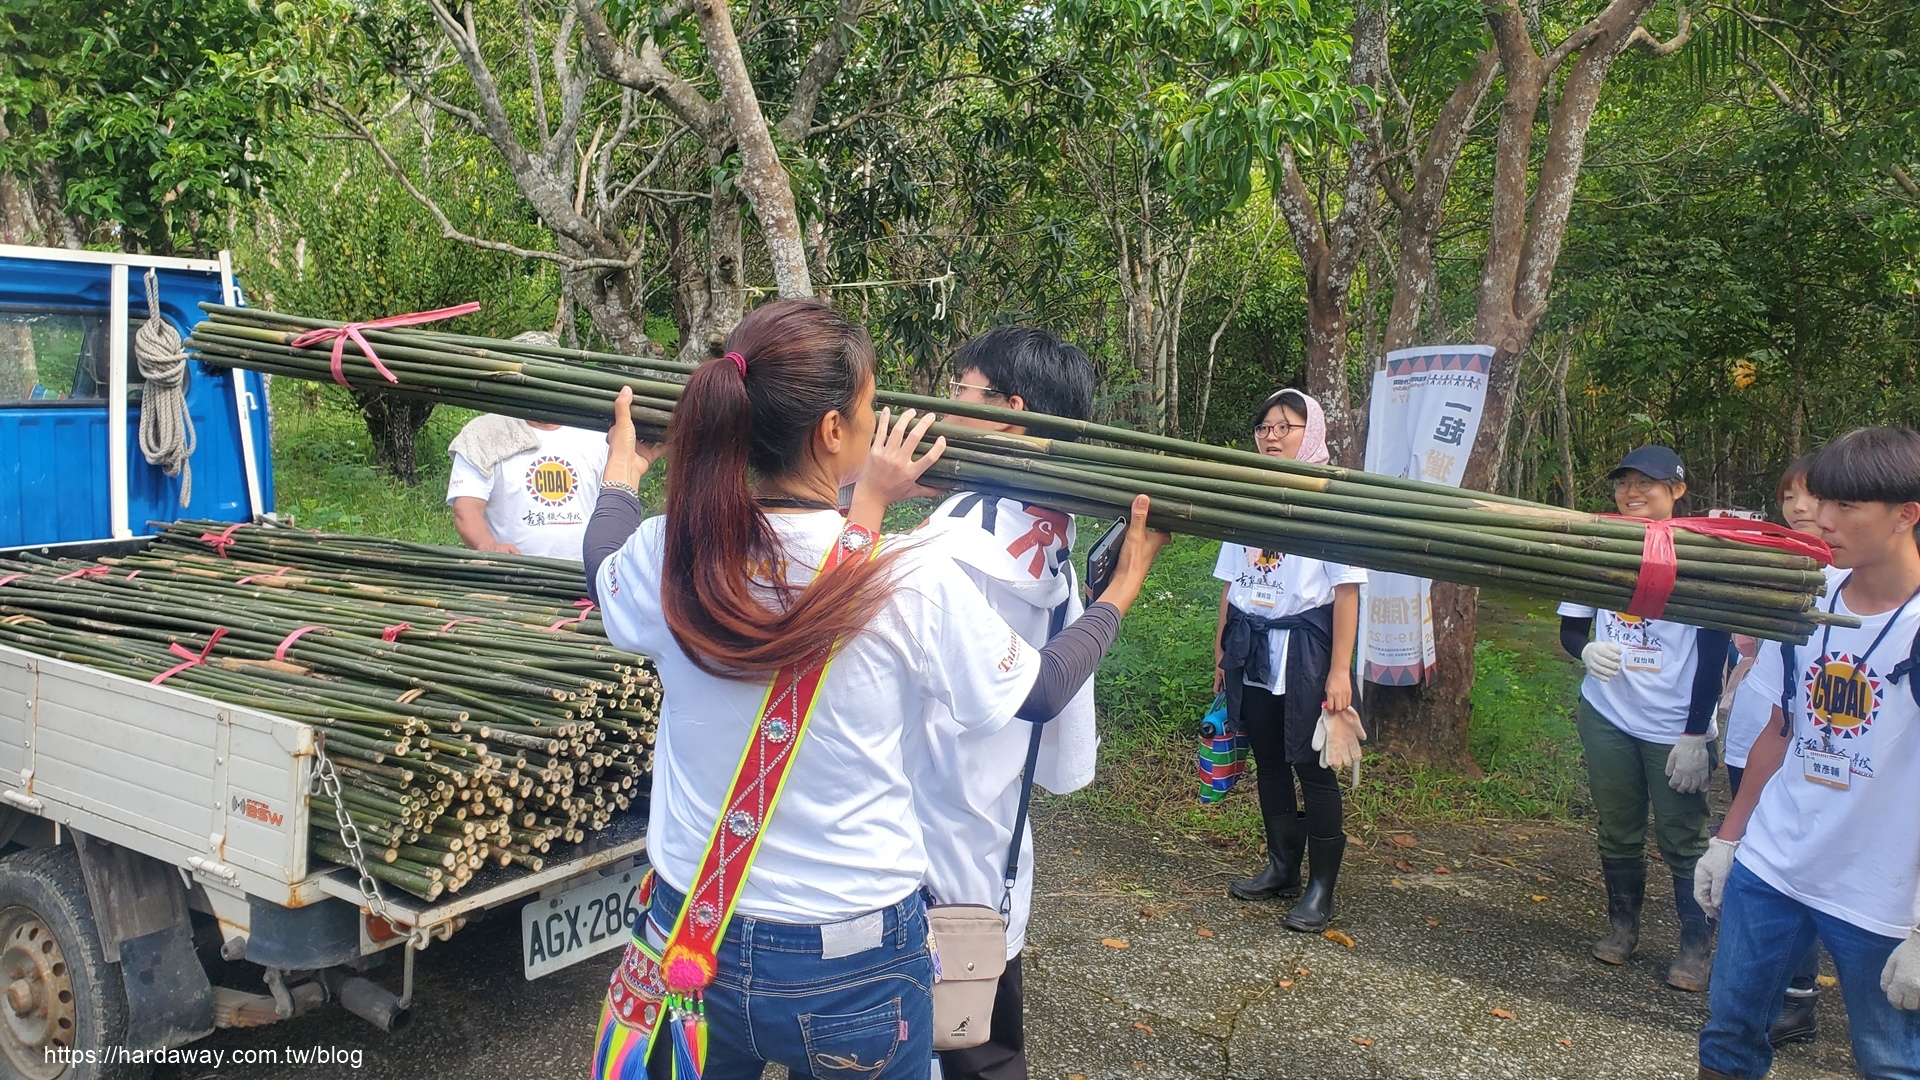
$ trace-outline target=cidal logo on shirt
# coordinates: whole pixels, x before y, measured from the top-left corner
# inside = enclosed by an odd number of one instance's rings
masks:
[[[577,488],[577,477],[572,465],[563,459],[553,456],[545,456],[535,460],[528,469],[525,482],[528,493],[542,504],[551,506],[563,503],[572,498]]]
[[[1851,654],[1841,653],[1823,657],[1808,669],[1806,685],[1809,707],[1815,727],[1834,737],[1851,739],[1866,735],[1882,703],[1884,682],[1874,671],[1862,665]]]

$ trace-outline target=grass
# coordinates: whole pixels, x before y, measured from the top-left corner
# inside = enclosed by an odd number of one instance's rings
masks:
[[[343,390],[281,378],[273,380],[270,392],[273,406],[273,462],[279,513],[303,528],[357,533],[439,544],[459,544],[445,500],[450,464],[446,447],[473,413],[443,406],[436,410],[416,443],[420,483],[412,488],[380,472],[375,466],[370,443],[361,414]]]
[[[1211,703],[1212,643],[1220,585],[1212,576],[1217,543],[1177,536],[1157,563],[1096,683],[1103,738],[1100,779],[1090,788],[1057,801],[1125,822],[1177,830],[1221,845],[1257,844],[1260,828],[1251,783],[1243,783],[1222,804],[1199,804],[1194,761],[1198,722]],[[1436,821],[1574,817],[1585,810],[1584,773],[1572,721],[1579,667],[1559,650],[1553,605],[1514,595],[1485,593],[1482,600],[1470,752],[1484,773],[1475,778],[1368,757],[1360,786],[1346,791],[1352,828],[1357,832]],[[448,470],[447,445],[472,413],[444,407],[437,410],[419,440],[420,485],[409,488],[375,469],[361,416],[343,392],[276,379],[273,387],[275,464],[281,509],[301,526],[450,544],[458,543],[444,499]],[[923,519],[934,502],[917,500],[891,509],[886,527],[905,531]],[[1107,525],[1102,520],[1080,520],[1080,558]],[[655,485],[647,492],[648,505],[660,505]]]
[[[1095,785],[1063,800],[1111,818],[1158,829],[1170,828],[1220,845],[1257,845],[1261,831],[1252,783],[1244,782],[1220,804],[1200,804],[1194,762],[1198,721],[1211,703],[1212,639],[1217,622],[1219,583],[1211,577],[1217,544],[1180,536],[1163,553],[1100,673],[1097,694],[1102,720],[1101,774]],[[1577,665],[1560,652],[1552,604],[1517,596],[1488,593],[1483,596],[1470,752],[1484,773],[1475,778],[1368,756],[1360,784],[1346,789],[1351,828],[1358,833],[1425,822],[1487,819],[1570,818],[1585,809],[1584,771],[1571,719],[1579,682]],[[1082,544],[1090,543],[1101,523],[1081,521]]]

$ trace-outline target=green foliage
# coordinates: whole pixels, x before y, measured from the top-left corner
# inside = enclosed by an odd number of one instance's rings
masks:
[[[0,109],[10,133],[0,140],[0,170],[20,176],[51,174],[61,186],[58,209],[78,220],[91,238],[119,246],[164,250],[203,244],[220,224],[211,216],[256,197],[280,172],[293,97],[281,73],[290,42],[284,26],[252,0],[145,0],[124,4],[74,4],[32,0],[9,0],[0,6],[0,38],[7,41],[8,66],[0,76]]]

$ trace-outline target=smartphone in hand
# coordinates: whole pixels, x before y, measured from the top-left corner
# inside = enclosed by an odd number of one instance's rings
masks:
[[[1098,598],[1111,582],[1130,521],[1130,517],[1123,515],[1106,530],[1088,552],[1084,579],[1090,601]]]

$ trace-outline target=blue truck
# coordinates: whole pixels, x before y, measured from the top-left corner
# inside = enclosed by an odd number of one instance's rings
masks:
[[[322,766],[324,746],[307,724],[0,645],[0,1074],[50,1080],[142,1077],[142,1055],[188,1043],[220,1028],[264,1025],[335,1004],[392,1032],[407,1023],[416,953],[493,909],[520,906],[523,972],[529,980],[620,945],[624,935],[569,935],[588,910],[632,909],[645,849],[643,814],[632,812],[543,870],[436,903],[364,892],[354,871],[309,858],[307,794]],[[138,550],[169,519],[255,520],[274,512],[270,419],[264,377],[189,362],[184,407],[193,424],[190,498],[182,505],[182,478],[149,462],[139,443],[140,412],[151,405],[135,357],[140,324],[148,318],[148,276],[157,288],[158,312],[183,339],[202,315],[199,302],[242,303],[228,257],[194,260],[0,245],[0,557],[27,552],[88,559]],[[373,971],[393,951],[401,955],[397,979]]]

